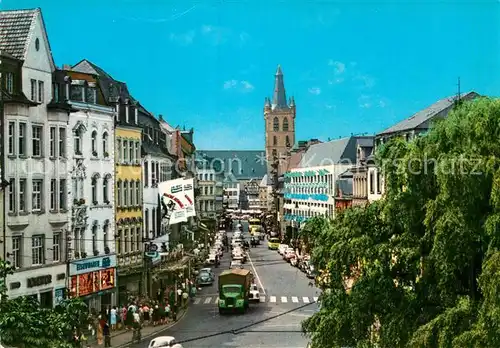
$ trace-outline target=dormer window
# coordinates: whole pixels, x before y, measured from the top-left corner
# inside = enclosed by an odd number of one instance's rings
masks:
[[[83,80],[73,80],[72,82],[71,80],[70,95],[70,99],[71,101],[82,102],[84,101],[84,87],[85,81]]]
[[[86,91],[86,102],[89,103],[96,104],[96,83],[94,82],[89,82]]]
[[[14,74],[11,72],[7,72],[6,74],[5,85],[6,91],[10,94],[12,94],[14,91]]]
[[[59,84],[57,83],[53,83],[53,101],[57,103],[60,99],[59,90]]]

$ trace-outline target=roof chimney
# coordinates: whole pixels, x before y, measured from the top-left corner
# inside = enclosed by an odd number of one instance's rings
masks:
[[[159,117],[159,121],[163,121],[163,117],[160,113]]]

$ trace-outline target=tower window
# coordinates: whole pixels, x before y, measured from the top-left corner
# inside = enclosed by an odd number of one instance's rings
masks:
[[[277,137],[275,136],[273,136],[273,146],[277,146]]]
[[[286,137],[286,146],[288,149],[291,145],[290,144],[290,140],[288,134]]]
[[[276,116],[273,121],[273,131],[279,131],[279,120]]]
[[[273,159],[277,158],[277,150],[275,149],[273,149],[272,152]]]
[[[286,118],[284,118],[283,123],[283,131],[288,131],[289,129],[288,119]]]

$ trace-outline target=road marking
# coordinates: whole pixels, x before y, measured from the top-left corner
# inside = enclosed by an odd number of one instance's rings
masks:
[[[274,296],[270,296],[270,302],[272,303],[276,303],[276,297]]]
[[[266,302],[266,297],[264,296],[260,296],[260,301],[261,303]]]
[[[209,304],[211,301],[212,297],[207,297],[204,302],[204,304]]]
[[[255,268],[252,260],[249,254],[247,254],[248,258],[248,259],[253,270],[255,279],[256,279],[259,284],[264,295],[266,295],[265,289],[261,280]]]
[[[298,297],[293,296],[292,298],[292,302],[294,303],[298,303],[299,302]]]
[[[310,303],[310,301],[308,297],[303,297],[303,302],[306,303]]]
[[[194,303],[195,304],[199,304],[201,302],[201,298],[195,298]]]
[[[283,296],[281,298],[281,302],[283,303],[287,303],[287,297]]]
[[[318,301],[318,297],[313,297],[313,299],[316,303]]]

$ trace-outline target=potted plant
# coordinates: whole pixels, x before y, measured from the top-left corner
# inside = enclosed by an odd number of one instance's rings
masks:
[[[96,150],[93,150],[92,153],[93,156],[96,157],[98,156],[98,154]]]
[[[81,198],[79,201],[80,206],[81,205],[85,204],[85,199]]]
[[[107,200],[103,202],[107,205],[111,204],[110,203],[110,202],[111,201]]]
[[[81,156],[82,154],[83,153],[79,150],[78,149],[75,153],[76,155]]]
[[[107,158],[109,157],[109,153],[108,152],[104,152],[104,157]]]
[[[73,204],[75,205],[79,205],[79,200],[78,199],[74,199]]]
[[[97,201],[93,201],[93,205],[98,205],[98,201],[96,200]]]
[[[83,257],[81,258],[86,258],[87,257],[87,253],[85,252],[83,252],[81,256]]]
[[[99,255],[99,251],[98,250],[94,250],[93,252],[94,256],[98,256]]]
[[[74,255],[75,258],[80,258],[80,253],[79,252],[75,252]]]
[[[104,249],[105,254],[109,254],[110,252],[110,248],[106,246]]]

